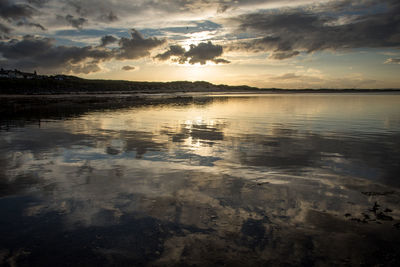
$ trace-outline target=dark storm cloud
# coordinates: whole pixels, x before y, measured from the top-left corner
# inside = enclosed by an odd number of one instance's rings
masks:
[[[375,8],[378,9],[384,7],[388,7],[387,4],[391,5],[396,4],[396,0],[338,0],[331,0],[331,1],[319,3],[315,3],[309,6],[308,10],[315,12],[346,12],[351,13],[363,11],[369,13],[371,12],[371,8]]]
[[[125,65],[127,66],[123,66],[121,69],[125,71],[131,71],[137,69],[133,66]]]
[[[4,0],[0,0],[0,18],[2,18],[10,24],[19,27],[23,26],[34,27],[44,31],[47,29],[39,23],[32,21],[32,17],[40,12],[34,8],[27,4],[17,4],[12,1]],[[8,33],[10,33],[12,29],[7,26],[3,26],[8,29]],[[33,1],[27,1],[30,3]],[[6,39],[9,39],[8,35]],[[1,28],[0,31],[5,32],[1,30]]]
[[[188,58],[190,64],[200,63],[201,64],[205,64],[207,60],[208,61],[212,61],[216,63],[218,63],[218,61],[217,57],[221,56],[223,52],[223,50],[222,46],[218,45],[213,45],[210,41],[206,43],[201,43],[196,46],[197,45],[190,45],[190,50],[185,53],[185,57]]]
[[[82,28],[83,24],[87,23],[88,21],[87,19],[80,17],[81,18],[76,18],[73,16],[69,14],[65,16],[65,19],[69,24],[75,28],[80,29]]]
[[[133,14],[139,14],[154,10],[163,12],[170,14],[202,9],[202,8],[212,6],[218,6],[218,3],[208,1],[208,0],[201,1],[195,0],[166,0],[162,1],[148,0],[126,1],[100,0],[64,0],[67,6],[72,7],[76,13],[83,17],[94,16],[100,12],[115,10],[118,14],[121,10],[122,14],[126,12]]]
[[[121,12],[127,14],[140,14],[147,9],[143,8],[143,3],[139,2],[120,1],[100,0],[64,0],[64,9],[69,9],[72,13],[77,15],[77,16],[86,18],[92,21],[109,22],[114,22],[120,20],[118,14]]]
[[[338,50],[367,47],[371,48],[386,47],[400,47],[400,36],[399,32],[400,24],[400,3],[396,1],[365,1],[370,13],[366,14],[360,11],[361,6],[356,4],[365,3],[358,1],[337,1],[329,2],[325,6],[321,4],[317,6],[307,6],[307,10],[299,9],[287,9],[275,11],[247,14],[238,17],[232,20],[239,23],[240,31],[248,31],[265,37],[236,43],[227,47],[231,50],[260,51],[272,52],[271,58],[278,59],[284,59],[298,55],[300,51],[308,53],[324,50]],[[359,15],[348,16],[350,11],[361,12]],[[337,4],[335,9],[329,9],[333,4]]]
[[[8,34],[10,33],[11,29],[8,27],[0,23],[0,40],[6,39],[10,39],[9,38]]]
[[[166,40],[153,37],[149,38],[144,38],[137,30],[133,29],[131,31],[131,38],[122,37],[119,41],[120,48],[116,57],[119,59],[135,59],[147,56],[150,54],[149,51],[154,48],[158,47],[166,42]]]
[[[0,61],[1,65],[8,68],[20,68],[24,70],[32,70],[37,69],[43,72],[61,72],[86,73],[95,72],[100,70],[100,63],[114,59],[135,59],[149,55],[152,49],[164,43],[166,41],[155,38],[143,38],[137,39],[139,34],[136,30],[132,30],[132,39],[125,38],[121,38],[119,44],[118,48],[109,49],[101,46],[87,46],[83,47],[65,46],[55,46],[55,39],[38,37],[28,35],[24,36],[22,40],[11,40],[7,42],[0,42],[0,52],[5,60]]]
[[[205,42],[194,45],[195,44],[190,45],[190,48],[187,52],[182,46],[176,45],[170,46],[169,50],[161,54],[159,54],[154,58],[164,61],[169,59],[172,57],[177,57],[173,60],[181,64],[188,62],[190,64],[194,64],[199,63],[203,65],[208,61],[211,61],[217,64],[220,63],[230,63],[229,61],[218,57],[222,55],[223,51],[223,47],[219,45],[215,45],[210,42],[205,43]]]
[[[97,71],[99,70],[98,64],[102,61],[110,59],[112,55],[107,51],[94,48],[89,46],[83,47],[77,47],[55,46],[53,39],[30,36],[29,35],[20,40],[12,40],[8,42],[4,42],[0,44],[0,51],[6,60],[6,61],[1,62],[4,66],[27,69],[52,69],[57,71],[64,70],[70,71],[76,73],[87,73]]]
[[[0,43],[0,51],[4,58],[11,60],[23,58],[26,58],[40,54],[47,50],[51,49],[53,45],[53,40],[49,38],[43,38],[27,35],[21,40],[12,40],[8,42],[4,42]]]
[[[264,4],[274,4],[279,5],[279,3],[288,4],[287,0],[271,0],[267,1],[263,0],[241,0],[237,1],[215,0],[165,0],[161,1],[153,0],[120,1],[112,0],[64,0],[56,3],[71,14],[89,19],[90,21],[99,20],[104,22],[111,21],[129,19],[136,17],[141,17],[147,20],[158,20],[166,17],[166,22],[170,22],[177,14],[186,16],[195,15],[198,17],[205,14],[204,12],[215,12],[215,14],[228,13],[229,10],[233,10],[244,6],[249,7],[253,5]],[[49,0],[53,2],[58,2],[55,0]]]
[[[110,35],[106,35],[101,38],[101,42],[100,46],[103,46],[104,47],[110,44],[117,42],[119,40],[115,37]]]
[[[36,23],[29,22],[19,21],[17,24],[17,26],[24,26],[35,27],[43,31],[46,31],[46,28],[40,24]]]
[[[0,0],[0,17],[5,19],[8,20],[16,20],[26,18],[28,18],[32,16],[35,10],[30,6],[25,4],[16,4],[11,1],[5,0]]]
[[[43,7],[42,6],[50,1],[51,0],[27,0],[28,3],[34,5],[35,5],[39,7]]]
[[[186,51],[185,50],[182,46],[178,45],[171,45],[167,51],[161,54],[158,54],[155,58],[160,60],[163,61],[170,59],[172,57],[180,57],[184,55]]]
[[[99,20],[107,22],[112,22],[117,21],[119,20],[117,15],[115,14],[113,13],[115,12],[110,11],[109,13],[100,15]]]

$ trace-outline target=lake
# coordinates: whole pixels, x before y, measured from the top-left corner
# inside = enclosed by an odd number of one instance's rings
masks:
[[[289,266],[337,265],[400,265],[400,94],[269,94],[264,95],[203,95],[173,98],[155,97],[123,104],[116,100],[108,107],[95,102],[85,106],[66,103],[31,107],[27,105],[0,118],[0,266],[59,266],[208,265]]]

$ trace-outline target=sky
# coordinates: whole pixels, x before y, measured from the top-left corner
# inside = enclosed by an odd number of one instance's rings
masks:
[[[206,81],[218,84],[257,86],[263,88],[400,88],[400,0],[330,0],[322,1],[300,0],[295,1],[279,0],[130,0],[0,0],[0,66],[5,69],[17,69],[29,72],[36,70],[39,74],[65,74],[94,79],[108,79],[142,81]]]

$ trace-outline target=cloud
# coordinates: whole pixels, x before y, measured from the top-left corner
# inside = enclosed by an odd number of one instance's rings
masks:
[[[115,56],[119,59],[135,59],[143,57],[150,55],[149,51],[163,44],[167,41],[164,39],[159,39],[154,37],[148,38],[144,38],[137,30],[133,29],[131,31],[131,38],[122,37],[119,41],[120,48],[118,54]]]
[[[269,85],[270,86],[282,88],[315,88],[322,87],[327,84],[329,84],[329,79],[325,78],[323,75],[310,73],[306,72],[300,72],[296,73],[285,73],[281,75],[266,77],[265,80],[268,81]]]
[[[147,0],[124,1],[108,0],[48,0],[48,3],[43,4],[41,0],[32,0],[31,5],[43,12],[41,19],[46,20],[48,23],[40,22],[49,29],[53,26],[50,16],[53,14],[61,14],[64,18],[68,13],[76,18],[84,18],[88,20],[87,27],[109,24],[106,26],[119,27],[126,27],[126,25],[134,25],[141,28],[160,28],[160,26],[177,26],[183,22],[187,22],[194,19],[216,18],[221,16],[225,17],[231,15],[228,11],[246,12],[249,10],[258,10],[260,5],[287,5],[288,1],[276,0],[269,1],[255,0],[246,1],[242,0],[238,1],[212,0],[167,0],[163,1]],[[303,2],[311,2],[311,0],[301,0],[289,5],[305,4]],[[243,10],[239,9],[242,6],[247,7]]]
[[[391,58],[387,59],[384,63],[385,64],[400,64],[400,58]]]
[[[45,4],[49,2],[51,0],[27,0],[28,3],[41,7]]]
[[[0,0],[0,16],[4,21],[19,27],[24,26],[35,27],[44,31],[45,27],[38,23],[31,21],[32,16],[39,13],[36,9],[27,4],[14,3],[13,1],[5,0]],[[0,32],[7,33],[11,33],[12,29],[8,26],[1,24],[0,28]],[[4,39],[8,39],[10,37],[3,35],[0,36]]]
[[[310,69],[293,72],[284,73],[279,75],[269,75],[261,76],[262,80],[260,80],[260,83],[264,83],[263,87],[288,88],[290,89],[317,88],[376,88],[380,81],[372,79],[370,79],[366,76],[360,73],[348,73],[347,75],[339,77],[333,77],[318,70],[308,68]]]
[[[217,64],[221,64],[219,63],[224,64],[228,64],[231,62],[227,60],[222,58],[215,58],[217,59],[213,59],[212,61]]]
[[[27,69],[39,69],[43,71],[47,70],[51,70],[55,72],[62,72],[85,73],[95,72],[100,70],[99,63],[103,61],[111,59],[112,55],[108,51],[95,48],[90,46],[80,47],[54,46],[55,41],[50,38],[44,38],[27,35],[21,40],[12,40],[8,42],[4,42],[0,43],[0,51],[6,60],[0,63],[7,67]]]
[[[229,8],[230,6],[226,4],[220,4],[218,7],[217,11],[218,13],[222,13],[226,12]]]
[[[136,69],[136,67],[127,65],[125,67],[124,65],[121,69],[125,71],[131,71]]]
[[[210,42],[203,42],[196,45],[192,44],[187,52],[182,46],[176,45],[170,46],[168,50],[161,54],[159,54],[154,58],[164,61],[169,59],[173,57],[177,58],[172,60],[182,64],[186,63],[193,64],[199,63],[202,65],[206,64],[207,61],[211,61],[217,64],[222,63],[230,63],[229,61],[218,57],[222,55],[223,51],[223,47],[219,45],[215,45]]]
[[[368,0],[367,5],[370,9],[366,15],[360,10],[363,6],[361,1],[342,1],[330,2],[313,6],[307,6],[303,8],[274,10],[242,15],[231,19],[230,21],[238,24],[238,31],[251,33],[257,37],[250,40],[240,41],[227,46],[228,50],[242,50],[256,52],[264,51],[273,53],[270,58],[277,59],[283,59],[295,56],[302,52],[310,53],[325,50],[344,50],[354,48],[400,47],[400,35],[398,31],[400,24],[400,4],[393,0],[384,1],[386,5],[382,7],[382,1]],[[357,16],[348,17],[344,12],[360,12]],[[335,3],[335,9],[330,8]]]
[[[217,57],[221,56],[223,51],[223,50],[222,46],[218,45],[213,45],[210,41],[206,43],[200,43],[196,46],[197,45],[190,45],[190,50],[185,53],[185,57],[188,58],[190,64],[201,63],[199,64],[204,64],[209,60],[213,60]]]
[[[9,21],[14,20],[22,19],[31,17],[35,11],[31,6],[24,4],[16,4],[11,2],[7,0],[0,0],[0,17]]]
[[[96,72],[101,70],[100,64],[114,59],[122,60],[127,59],[136,59],[150,55],[151,50],[165,42],[166,41],[155,38],[143,38],[137,30],[132,30],[132,39],[122,38],[119,41],[119,47],[111,49],[101,46],[86,46],[82,47],[68,46],[55,46],[55,39],[26,35],[20,40],[14,39],[7,42],[0,42],[0,52],[4,60],[0,61],[1,65],[7,68],[17,68],[31,71],[35,69],[45,73],[55,73],[59,72],[66,73],[87,73]]]
[[[57,3],[55,8],[57,11],[61,9],[66,10],[72,15],[79,17],[81,17],[93,22],[107,23],[120,21],[125,22],[129,21],[130,22],[135,21],[135,18],[143,18],[145,13],[154,9],[153,7],[158,5],[153,5],[146,0],[130,1],[97,0],[64,0],[60,3]],[[50,1],[57,2],[55,0]],[[149,17],[145,18],[149,20]],[[122,17],[119,15],[122,14]]]
[[[301,52],[295,51],[285,51],[281,52],[273,52],[269,57],[269,58],[277,60],[281,60],[290,58],[298,55]]]
[[[27,26],[34,27],[38,28],[43,31],[46,31],[46,28],[40,24],[36,23],[28,22],[19,21],[17,24],[17,26]]]
[[[108,12],[110,13],[100,15],[99,18],[99,20],[106,22],[111,22],[118,21],[119,19],[117,15],[112,11]]]
[[[298,79],[302,77],[303,76],[298,75],[294,73],[288,73],[278,76],[274,76],[269,79],[273,80],[287,80]]]
[[[104,47],[110,44],[117,42],[119,40],[115,37],[110,35],[106,35],[101,38],[101,42],[100,46],[103,46]]]
[[[23,39],[19,41],[14,39],[8,42],[4,42],[0,43],[0,52],[2,53],[3,57],[7,59],[12,60],[20,58],[27,58],[31,56],[34,56],[52,48],[54,40],[47,38],[35,37],[30,35],[26,35]]]
[[[163,61],[170,59],[172,57],[177,56],[175,57],[180,57],[184,55],[186,51],[182,46],[178,45],[171,45],[167,51],[161,54],[158,54],[155,58],[160,60]]]
[[[82,72],[98,70],[104,61],[137,59],[151,55],[157,50],[155,59],[183,64],[228,63],[236,57],[241,66],[247,68],[249,64],[265,64],[265,54],[271,60],[285,60],[317,51],[348,50],[355,48],[400,48],[399,20],[400,2],[393,0],[351,0],[324,1],[302,0],[297,1],[275,0],[240,0],[236,1],[216,0],[172,0],[158,1],[148,0],[126,1],[104,0],[0,0],[0,42],[6,38],[15,38],[13,45],[24,40],[23,35],[30,34],[42,34],[42,30],[47,29],[46,36],[54,36],[55,40],[50,48],[55,54],[67,51],[65,56],[61,57],[60,64],[54,63],[54,72],[62,71],[62,63],[67,62],[68,70]],[[2,64],[24,66],[28,69],[35,65],[52,72],[50,67],[43,65],[39,57],[26,57],[12,60],[1,56]],[[125,35],[126,25],[135,25],[141,32],[133,31],[131,36]],[[247,51],[266,53],[248,57]],[[71,63],[74,57],[70,54],[80,54],[77,63]],[[92,58],[94,52],[105,55],[99,58]],[[383,62],[388,58],[399,58],[395,55],[389,55],[379,63]],[[167,37],[175,46],[167,46]],[[226,53],[232,51],[239,52],[229,54],[229,59]],[[192,40],[193,46],[185,46]],[[157,48],[162,48],[167,47],[159,52]],[[55,14],[60,14],[58,21]]]
[[[80,29],[82,28],[83,24],[87,23],[88,21],[87,19],[80,17],[81,18],[76,18],[73,16],[69,14],[65,16],[65,19],[69,24],[75,28]]]
[[[11,29],[8,27],[0,23],[0,33],[6,33],[6,34],[10,33]]]

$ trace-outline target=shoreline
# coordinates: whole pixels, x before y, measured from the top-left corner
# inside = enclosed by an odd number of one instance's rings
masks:
[[[151,93],[145,92],[75,92],[59,94],[0,94],[0,111],[3,116],[12,115],[21,111],[42,109],[43,108],[60,109],[67,108],[92,109],[119,108],[135,106],[158,105],[179,104],[200,103],[212,101],[212,99],[230,97],[251,97],[258,96],[262,97],[283,95],[287,96],[306,95],[314,96],[323,95],[370,95],[400,95],[400,91],[375,91],[340,91],[336,92],[330,91],[323,92],[319,91],[246,91],[220,92],[221,91],[198,92],[153,92]]]
[[[60,95],[64,96],[75,95],[140,95],[138,96],[163,94],[173,95],[182,94],[186,95],[191,94],[197,95],[212,94],[289,94],[309,93],[316,94],[320,93],[325,94],[340,93],[400,93],[400,88],[374,88],[370,89],[352,88],[343,89],[325,88],[319,88],[315,89],[307,88],[303,89],[279,88],[261,88],[244,85],[236,85],[214,84],[202,81],[145,82],[114,80],[98,80],[84,79],[72,76],[63,76],[62,80],[49,77],[30,79],[4,78],[0,78],[0,97],[21,95],[26,96],[37,96]]]
[[[53,93],[55,92],[32,94],[34,93],[26,93],[2,94],[0,91],[0,98],[39,98],[43,97],[50,98],[64,98],[85,97],[99,98],[114,97],[138,97],[143,98],[166,97],[205,96],[225,96],[266,95],[289,94],[396,94],[400,94],[400,89],[338,89],[340,90],[332,89],[284,89],[270,90],[258,89],[260,90],[244,91],[156,91],[152,92],[146,91],[107,91],[85,92],[76,92],[72,91],[69,93]]]

